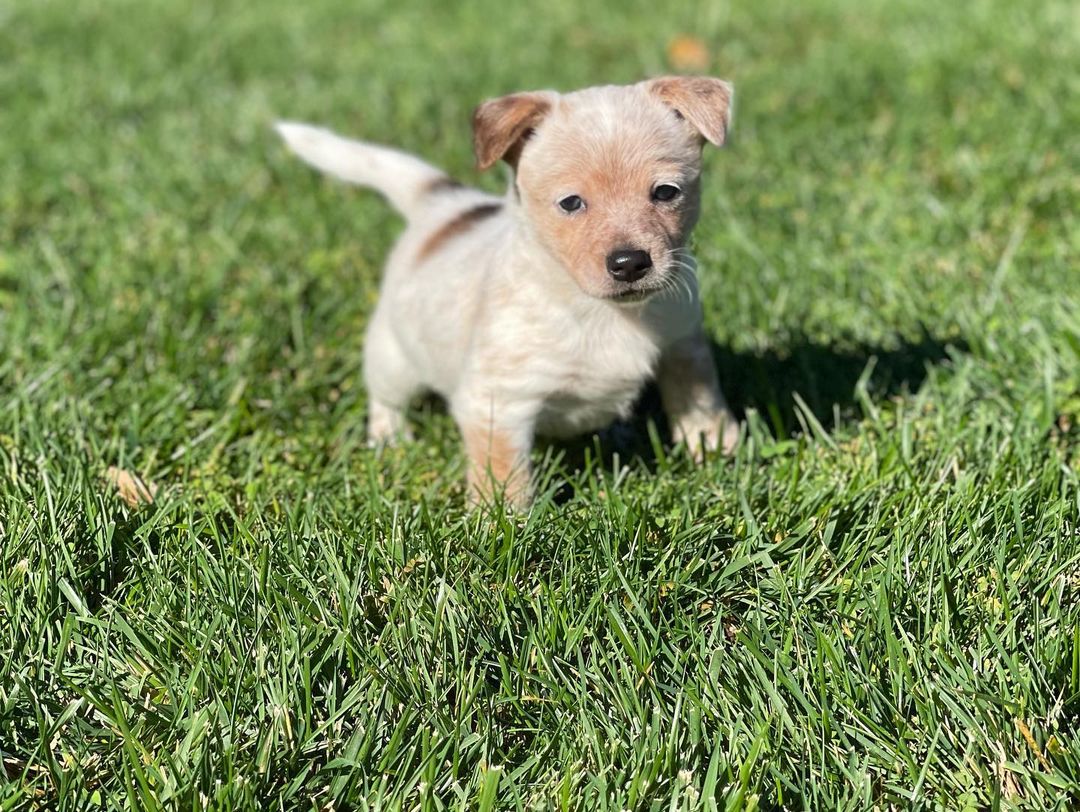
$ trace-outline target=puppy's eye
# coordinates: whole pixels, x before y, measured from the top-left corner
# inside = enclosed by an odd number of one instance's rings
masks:
[[[666,202],[676,199],[681,193],[681,189],[675,185],[669,184],[660,184],[653,189],[652,194],[652,200],[659,202]]]
[[[564,212],[571,213],[584,209],[585,205],[584,201],[580,196],[574,195],[570,195],[558,201],[558,205]]]

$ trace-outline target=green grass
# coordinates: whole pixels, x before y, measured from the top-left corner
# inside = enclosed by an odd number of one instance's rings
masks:
[[[531,12],[515,3],[238,2],[6,0],[0,17],[0,809],[314,809],[1075,808],[1080,798],[1080,14],[1071,2],[824,0],[727,4],[549,0]],[[436,406],[417,409],[417,442],[379,457],[365,448],[360,352],[383,257],[400,225],[376,197],[327,182],[287,155],[268,128],[276,116],[311,120],[413,150],[471,180],[468,115],[479,99],[516,89],[629,81],[667,70],[666,43],[684,31],[704,39],[716,73],[737,83],[736,131],[729,149],[708,154],[703,216],[696,237],[709,328],[727,389],[749,420],[739,454],[698,468],[640,420],[632,434],[537,450],[541,497],[528,516],[464,510],[462,458],[452,421]],[[153,504],[128,508],[105,478],[110,465],[136,471],[160,488]]]

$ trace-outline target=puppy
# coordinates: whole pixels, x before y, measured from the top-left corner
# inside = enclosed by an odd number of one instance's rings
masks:
[[[545,91],[519,93],[483,102],[473,117],[475,157],[480,170],[503,160],[514,170],[507,194],[501,198],[464,186],[419,159],[385,147],[344,139],[324,129],[282,121],[276,128],[289,147],[306,162],[335,177],[379,190],[409,223],[388,260],[379,301],[365,336],[364,375],[369,397],[369,440],[379,445],[407,435],[405,408],[418,393],[431,390],[445,398],[465,440],[470,498],[479,502],[500,494],[519,508],[530,502],[530,450],[536,435],[560,438],[596,430],[628,415],[645,382],[655,377],[676,440],[685,443],[698,458],[718,447],[730,452],[740,431],[721,393],[703,325],[693,259],[684,246],[699,216],[701,152],[705,141],[722,146],[730,124],[732,87],[722,80],[703,77],[663,77],[628,86],[595,87],[567,94]]]

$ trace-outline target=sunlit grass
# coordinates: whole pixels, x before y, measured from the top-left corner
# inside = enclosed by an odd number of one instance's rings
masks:
[[[1080,27],[1072,4],[815,2],[726,5],[548,1],[541,13],[514,4],[338,3],[55,2],[0,4],[0,724],[0,808],[593,808],[1071,808],[1080,802],[1080,304],[1078,300]],[[479,99],[514,89],[629,81],[670,69],[667,44],[680,33],[700,37],[711,71],[737,84],[735,139],[708,157],[703,217],[696,236],[708,322],[726,388],[749,422],[739,454],[695,468],[647,419],[600,439],[537,450],[541,496],[527,516],[465,511],[457,432],[438,406],[417,407],[417,442],[379,456],[365,448],[360,346],[383,258],[399,225],[375,197],[326,182],[285,154],[268,127],[276,117],[308,119],[409,149],[493,190],[504,180],[470,170],[468,113]],[[154,497],[115,488],[113,465],[157,487]]]

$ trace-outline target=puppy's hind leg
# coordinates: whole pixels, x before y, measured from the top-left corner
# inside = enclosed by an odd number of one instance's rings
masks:
[[[378,448],[394,445],[401,440],[409,440],[412,436],[406,422],[405,412],[404,408],[388,404],[371,396],[369,401],[367,434],[368,438],[368,445],[373,448]]]
[[[367,331],[364,348],[364,380],[369,399],[367,432],[369,445],[376,447],[392,445],[401,440],[412,439],[406,420],[406,411],[411,400],[420,392],[421,388],[393,333],[376,314]]]

